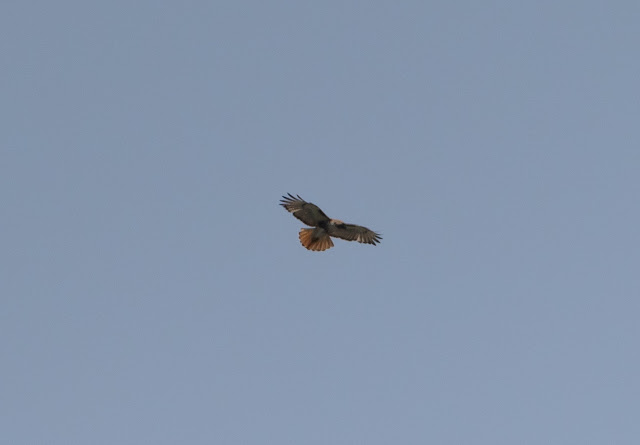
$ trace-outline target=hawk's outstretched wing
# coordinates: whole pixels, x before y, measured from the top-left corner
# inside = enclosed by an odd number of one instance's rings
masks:
[[[307,225],[315,227],[322,223],[328,222],[330,219],[320,208],[313,204],[305,201],[299,196],[294,196],[289,193],[288,197],[284,195],[281,204],[286,210],[290,212],[298,219]]]
[[[350,241],[356,241],[363,243],[375,245],[381,241],[381,236],[377,233],[365,227],[353,224],[337,223],[336,225],[332,224],[327,227],[327,231],[330,236],[339,238]]]

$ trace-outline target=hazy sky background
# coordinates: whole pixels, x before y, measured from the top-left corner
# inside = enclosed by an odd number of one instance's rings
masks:
[[[54,2],[9,0],[0,7],[1,80],[0,191],[2,205],[0,267],[0,442],[10,444],[506,444],[637,444],[640,433],[640,2],[627,1],[440,1],[338,1]],[[377,247],[337,240],[333,249],[318,254],[300,247],[297,233],[303,225],[277,205],[281,195],[289,191],[319,205],[329,216],[368,226],[384,235]]]

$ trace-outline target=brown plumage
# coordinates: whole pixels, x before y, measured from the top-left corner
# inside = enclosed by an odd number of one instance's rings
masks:
[[[365,227],[353,224],[347,224],[339,220],[329,218],[319,207],[311,203],[305,201],[299,196],[294,196],[289,193],[288,196],[283,196],[280,204],[295,217],[304,223],[315,228],[310,229],[304,228],[299,231],[299,238],[302,245],[309,250],[316,251],[324,251],[334,246],[331,237],[340,238],[346,240],[375,245],[381,241],[382,237],[377,233]]]

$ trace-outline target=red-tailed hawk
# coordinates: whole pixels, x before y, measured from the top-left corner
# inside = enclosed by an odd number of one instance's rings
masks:
[[[330,237],[335,237],[350,241],[355,241],[375,245],[382,239],[380,235],[365,227],[352,224],[347,224],[339,220],[329,218],[320,208],[313,204],[305,201],[299,196],[294,196],[289,193],[288,196],[282,196],[281,205],[295,217],[304,223],[315,228],[310,229],[302,228],[299,233],[299,238],[302,245],[306,248],[313,251],[323,251],[333,247],[333,243]]]

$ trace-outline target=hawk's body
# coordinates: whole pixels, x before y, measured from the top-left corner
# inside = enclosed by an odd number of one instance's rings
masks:
[[[313,204],[305,201],[299,196],[294,196],[290,194],[282,197],[281,204],[284,208],[304,223],[315,228],[309,229],[302,228],[299,234],[299,238],[303,246],[308,249],[314,251],[323,251],[334,246],[331,237],[375,245],[380,242],[382,236],[365,227],[352,224],[347,224],[339,220],[329,218],[320,208]]]

